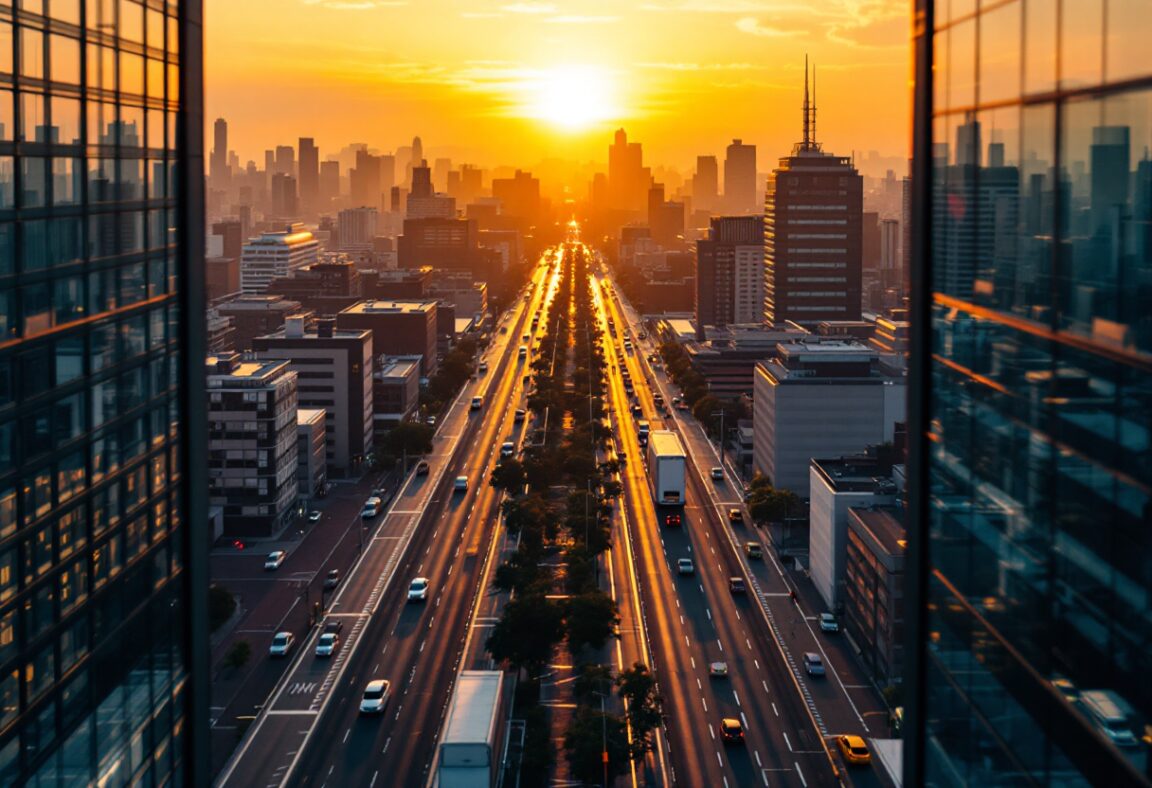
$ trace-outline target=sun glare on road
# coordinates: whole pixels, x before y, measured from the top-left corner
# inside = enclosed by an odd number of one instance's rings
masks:
[[[534,116],[557,127],[568,130],[581,130],[610,119],[616,115],[612,83],[606,70],[592,66],[568,65],[555,67],[542,72],[532,85],[531,111]]]

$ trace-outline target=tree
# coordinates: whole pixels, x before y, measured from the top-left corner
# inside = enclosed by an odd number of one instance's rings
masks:
[[[565,627],[567,631],[569,649],[575,656],[585,645],[600,649],[611,635],[619,619],[616,603],[607,593],[598,589],[571,597],[567,601],[565,612]]]
[[[430,453],[433,448],[434,427],[414,421],[403,421],[389,432],[385,440],[388,452],[394,456],[399,456],[405,453],[410,456],[415,456]]]
[[[237,640],[229,650],[226,655],[224,661],[224,666],[231,669],[238,670],[244,666],[248,661],[251,655],[251,647],[247,640]]]
[[[231,618],[237,607],[237,603],[233,594],[221,586],[214,584],[209,587],[209,612],[210,630],[214,632]]]
[[[700,423],[704,425],[706,430],[711,431],[713,426],[711,423],[712,418],[721,411],[722,406],[718,398],[711,395],[706,395],[698,399],[692,409],[693,415]]]
[[[606,749],[608,757],[607,774],[609,782],[627,771],[630,754],[624,721],[620,717],[583,707],[577,713],[570,723],[565,735],[564,746],[571,773],[585,784],[603,784],[605,768],[602,757]]]
[[[753,521],[759,523],[780,522],[784,520],[789,512],[798,510],[800,500],[791,490],[768,487],[755,490],[750,496],[749,503],[749,511]]]
[[[506,661],[518,670],[527,669],[529,675],[536,675],[551,658],[554,647],[560,642],[564,633],[564,623],[561,611],[557,605],[540,594],[531,594],[518,597],[506,603],[500,620],[495,625],[486,643],[486,647],[496,661]]]
[[[633,758],[638,759],[652,748],[650,732],[661,724],[662,716],[661,706],[655,694],[656,686],[654,678],[645,664],[636,661],[631,668],[623,672],[618,678],[619,694],[627,703],[627,716],[632,729]]]
[[[613,675],[610,666],[601,664],[585,664],[573,684],[573,692],[578,701],[589,704],[595,691],[605,692],[608,687],[616,684],[616,679]]]
[[[523,464],[514,458],[505,458],[492,471],[490,479],[490,485],[510,495],[516,495],[522,491],[527,479]]]

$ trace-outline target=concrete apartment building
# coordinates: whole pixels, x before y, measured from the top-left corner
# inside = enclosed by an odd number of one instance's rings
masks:
[[[881,687],[901,682],[904,668],[903,655],[904,623],[904,569],[906,545],[906,534],[901,520],[902,510],[896,507],[849,508],[847,538],[842,628],[851,640],[871,678]]]
[[[407,301],[364,300],[341,311],[336,318],[336,325],[342,329],[365,329],[373,332],[373,348],[377,355],[421,355],[421,374],[428,378],[437,370],[437,302],[433,300]]]
[[[244,295],[232,301],[220,304],[216,309],[218,315],[231,319],[232,331],[232,341],[235,349],[240,352],[251,350],[253,341],[257,337],[273,333],[282,328],[289,316],[300,316],[307,322],[314,318],[314,312],[306,309],[298,302],[279,295]]]
[[[712,217],[707,239],[696,241],[696,320],[698,325],[722,326],[731,323],[761,323],[764,315],[764,225],[762,216]]]
[[[325,410],[302,408],[297,411],[297,432],[298,450],[297,479],[300,499],[306,505],[322,494],[327,481]]]
[[[253,349],[260,359],[283,359],[290,362],[290,368],[298,373],[298,394],[300,407],[325,410],[326,429],[326,461],[330,475],[349,477],[359,473],[365,460],[373,451],[372,415],[373,357],[372,331],[356,329],[337,329],[330,319],[318,320],[314,330],[306,330],[303,318],[290,317],[281,330],[253,341]]]
[[[756,363],[753,387],[754,469],[770,478],[775,486],[789,489],[804,497],[809,483],[809,464],[812,458],[847,455],[893,439],[896,423],[905,419],[906,391],[905,379],[880,365],[877,351],[861,344],[834,340],[779,343],[774,358]]]
[[[316,263],[319,259],[319,241],[300,223],[290,223],[281,231],[265,232],[247,242],[242,249],[240,276],[241,292],[248,294],[262,293],[273,279],[288,276],[294,271]]]
[[[377,368],[374,374],[374,427],[378,442],[390,430],[403,421],[407,420],[418,410],[419,402],[420,356],[400,356],[398,357],[377,357]]]
[[[222,506],[224,534],[240,536],[269,536],[280,531],[293,520],[298,489],[296,478],[297,456],[296,425],[297,393],[297,374],[282,360],[242,361],[237,353],[207,357],[208,425],[208,473],[210,506]]]

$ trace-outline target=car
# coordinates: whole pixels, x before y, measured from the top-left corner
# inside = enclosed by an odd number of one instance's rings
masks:
[[[731,508],[728,512],[728,519],[730,523],[743,525],[744,521],[743,512],[737,508]]]
[[[725,744],[744,744],[744,732],[742,724],[740,720],[735,718],[722,718],[720,725],[721,737]]]
[[[478,366],[478,370],[481,374],[485,374],[489,371],[489,367],[487,361],[481,361]]]
[[[678,574],[689,576],[695,575],[695,569],[694,564],[691,558],[681,558],[677,560],[677,568]]]
[[[483,405],[483,397],[478,395],[473,397],[471,401],[470,410],[475,411],[480,410]]]
[[[819,617],[819,623],[821,631],[834,633],[839,631],[839,625],[837,620],[833,614],[829,612],[822,612]]]
[[[454,481],[453,486],[454,492],[462,492],[468,489],[468,476],[457,476]]]
[[[325,622],[323,632],[337,634],[342,631],[344,624],[343,620],[336,618],[328,618]]]
[[[436,426],[436,416],[427,416],[426,422],[428,426]]]
[[[761,544],[758,542],[750,541],[745,543],[745,552],[748,558],[754,560],[759,560],[763,558],[763,553]]]
[[[806,652],[803,656],[803,662],[805,670],[810,676],[821,677],[825,676],[825,667],[819,654],[812,652]]]
[[[712,467],[710,473],[711,479],[715,481],[724,481],[724,472],[722,467]]]
[[[709,668],[709,675],[713,677],[724,678],[728,677],[728,666],[726,662],[721,661],[711,662]]]
[[[501,326],[499,330],[500,334],[507,334],[508,332],[508,327],[506,326]]]
[[[286,557],[286,552],[282,550],[276,550],[267,555],[264,565],[264,569],[268,571],[273,571],[278,569],[283,563]]]
[[[643,413],[641,406],[638,404],[633,404],[630,409],[632,415],[636,417],[642,417]]]
[[[522,341],[525,342],[529,342],[532,336],[528,333],[524,333],[522,337]]]
[[[680,527],[682,523],[681,515],[673,513],[665,516],[664,522],[666,527]]]
[[[502,443],[500,450],[500,454],[501,458],[509,458],[514,456],[516,449],[515,443],[511,441],[507,441]]]
[[[408,601],[426,601],[429,587],[429,579],[425,577],[417,577],[411,581],[407,597]]]
[[[315,650],[315,656],[320,657],[331,657],[339,647],[340,641],[339,635],[335,633],[323,633],[319,638]]]
[[[729,585],[730,593],[735,594],[746,594],[746,586],[743,577],[729,577]]]
[[[422,460],[417,463],[415,468],[415,472],[417,476],[422,476],[430,474],[430,464],[426,461]]]
[[[647,339],[647,334],[644,332],[640,332],[636,335],[638,340],[643,340]]]
[[[527,356],[528,350],[526,345],[520,345],[518,349],[518,359],[525,359]]]
[[[856,735],[837,735],[835,741],[845,761],[851,765],[868,765],[871,761],[870,753],[863,738]]]
[[[514,413],[514,423],[522,423],[526,416],[526,411],[522,409],[517,409]]]
[[[319,510],[313,510],[308,513],[308,521],[314,523],[320,521],[322,514]]]
[[[1070,679],[1056,674],[1050,681],[1051,685],[1059,692],[1064,699],[1070,703],[1076,703],[1080,697],[1080,691]]]
[[[341,580],[341,576],[338,569],[333,569],[328,571],[324,581],[324,589],[330,590],[336,588],[339,584]]]
[[[289,655],[295,643],[295,636],[290,632],[283,631],[276,634],[273,639],[269,648],[269,653],[271,657],[285,657]]]
[[[382,713],[387,705],[390,695],[390,681],[378,679],[369,682],[365,688],[359,708],[360,714],[377,714]]]

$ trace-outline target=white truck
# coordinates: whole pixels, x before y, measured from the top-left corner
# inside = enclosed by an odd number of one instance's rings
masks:
[[[439,788],[492,788],[499,778],[505,722],[502,709],[503,675],[502,671],[463,670],[458,677],[440,742],[437,781]]]
[[[683,506],[685,502],[685,475],[686,455],[679,438],[672,431],[658,430],[650,433],[648,445],[648,469],[652,487],[654,503],[658,506]]]

